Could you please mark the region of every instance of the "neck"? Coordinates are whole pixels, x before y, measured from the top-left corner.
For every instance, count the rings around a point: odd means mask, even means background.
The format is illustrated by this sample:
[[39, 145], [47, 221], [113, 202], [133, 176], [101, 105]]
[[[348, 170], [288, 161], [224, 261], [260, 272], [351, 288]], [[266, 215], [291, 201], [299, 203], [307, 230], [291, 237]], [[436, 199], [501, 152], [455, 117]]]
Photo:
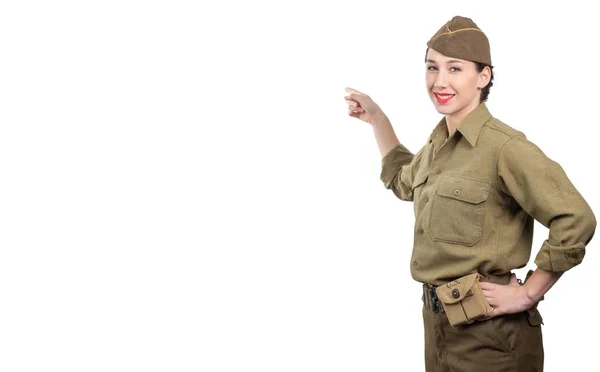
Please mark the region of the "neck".
[[448, 133], [448, 137], [452, 136], [452, 135], [468, 114], [472, 112], [476, 108], [478, 107], [480, 103], [478, 99], [471, 104], [456, 112], [445, 116], [446, 120], [447, 127]]

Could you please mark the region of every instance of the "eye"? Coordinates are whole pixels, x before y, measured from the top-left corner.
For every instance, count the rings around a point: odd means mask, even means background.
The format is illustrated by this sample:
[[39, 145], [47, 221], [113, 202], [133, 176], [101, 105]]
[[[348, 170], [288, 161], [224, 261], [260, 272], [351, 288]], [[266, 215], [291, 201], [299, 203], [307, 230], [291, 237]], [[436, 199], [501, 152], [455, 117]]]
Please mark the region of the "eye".
[[452, 67], [451, 66], [450, 71], [454, 72], [458, 72], [462, 70], [461, 69], [457, 67]]
[[427, 70], [430, 71], [434, 71], [438, 69], [434, 66], [430, 65], [431, 66], [427, 66]]

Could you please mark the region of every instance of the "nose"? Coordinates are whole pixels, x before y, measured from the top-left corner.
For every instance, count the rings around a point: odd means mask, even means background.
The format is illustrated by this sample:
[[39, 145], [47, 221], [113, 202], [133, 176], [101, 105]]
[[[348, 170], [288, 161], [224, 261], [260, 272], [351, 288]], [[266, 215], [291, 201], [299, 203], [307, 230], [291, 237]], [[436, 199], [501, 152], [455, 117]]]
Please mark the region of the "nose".
[[447, 87], [448, 82], [447, 81], [447, 75], [443, 70], [439, 70], [436, 75], [436, 78], [434, 84], [434, 88], [442, 89]]

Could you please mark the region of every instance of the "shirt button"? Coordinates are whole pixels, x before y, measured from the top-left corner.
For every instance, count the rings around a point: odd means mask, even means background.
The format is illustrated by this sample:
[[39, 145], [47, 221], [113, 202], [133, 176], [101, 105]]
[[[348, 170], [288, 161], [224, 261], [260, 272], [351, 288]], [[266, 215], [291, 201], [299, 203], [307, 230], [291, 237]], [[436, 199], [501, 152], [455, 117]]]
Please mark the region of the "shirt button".
[[413, 263], [413, 266], [418, 266], [418, 262], [417, 261], [413, 261], [412, 265]]
[[458, 196], [460, 195], [461, 191], [457, 189], [454, 191], [454, 193], [457, 197]]
[[441, 169], [437, 168], [434, 170], [434, 173], [439, 175], [441, 173]]
[[417, 231], [417, 233], [421, 235], [422, 233], [423, 235], [424, 230], [421, 228], [420, 227]]
[[430, 200], [429, 199], [426, 195], [423, 199], [423, 202], [426, 203]]

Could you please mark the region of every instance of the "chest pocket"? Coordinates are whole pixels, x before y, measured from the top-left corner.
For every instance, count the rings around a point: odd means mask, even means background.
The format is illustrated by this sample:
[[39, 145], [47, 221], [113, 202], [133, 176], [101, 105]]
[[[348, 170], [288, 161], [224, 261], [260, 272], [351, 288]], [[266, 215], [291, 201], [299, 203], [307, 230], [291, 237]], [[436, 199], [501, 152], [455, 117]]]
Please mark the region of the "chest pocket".
[[429, 230], [433, 240], [471, 246], [481, 239], [484, 217], [484, 202], [488, 197], [491, 184], [485, 181], [474, 180], [460, 177], [446, 175], [441, 177], [438, 183], [432, 206]]

